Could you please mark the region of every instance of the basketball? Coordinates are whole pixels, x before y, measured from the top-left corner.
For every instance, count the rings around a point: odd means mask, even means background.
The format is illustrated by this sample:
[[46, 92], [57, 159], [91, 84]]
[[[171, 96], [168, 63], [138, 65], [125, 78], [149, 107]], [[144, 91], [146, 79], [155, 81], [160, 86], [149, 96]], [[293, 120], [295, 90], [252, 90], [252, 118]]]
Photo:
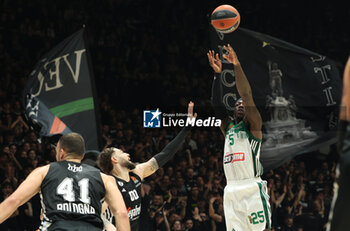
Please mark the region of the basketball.
[[233, 6], [229, 5], [220, 5], [212, 12], [211, 19], [211, 23], [216, 30], [223, 33], [230, 33], [237, 29], [240, 23], [240, 15], [239, 13]]

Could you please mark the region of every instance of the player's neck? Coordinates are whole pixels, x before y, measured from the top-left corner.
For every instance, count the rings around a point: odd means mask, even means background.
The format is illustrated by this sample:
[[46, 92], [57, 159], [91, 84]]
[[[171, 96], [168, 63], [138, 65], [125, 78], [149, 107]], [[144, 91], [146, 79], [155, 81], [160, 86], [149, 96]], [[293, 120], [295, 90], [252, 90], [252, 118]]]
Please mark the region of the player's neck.
[[128, 182], [130, 180], [129, 171], [127, 168], [118, 166], [114, 166], [114, 167], [111, 173], [115, 176]]
[[63, 160], [73, 162], [80, 163], [81, 163], [81, 159], [68, 157]]

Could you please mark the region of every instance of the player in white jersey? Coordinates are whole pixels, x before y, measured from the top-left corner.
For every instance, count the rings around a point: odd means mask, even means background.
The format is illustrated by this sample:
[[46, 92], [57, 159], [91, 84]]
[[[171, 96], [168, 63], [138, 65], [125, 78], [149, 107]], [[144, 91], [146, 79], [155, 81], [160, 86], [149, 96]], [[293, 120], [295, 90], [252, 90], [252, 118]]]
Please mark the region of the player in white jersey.
[[267, 183], [260, 178], [263, 173], [262, 165], [259, 160], [262, 137], [262, 120], [259, 112], [254, 103], [250, 85], [245, 75], [235, 52], [229, 44], [223, 48], [228, 52], [222, 56], [229, 62], [233, 64], [237, 89], [241, 99], [237, 100], [235, 107], [234, 118], [232, 119], [227, 115], [225, 107], [222, 103], [221, 80], [222, 63], [218, 54], [211, 50], [207, 54], [209, 62], [215, 73], [212, 92], [212, 102], [217, 115], [222, 119], [221, 129], [225, 137], [225, 141], [223, 162], [225, 175], [227, 180], [227, 184], [224, 191], [224, 208], [226, 227], [228, 231], [259, 231], [271, 229], [271, 214], [269, 202], [269, 197], [267, 193]]

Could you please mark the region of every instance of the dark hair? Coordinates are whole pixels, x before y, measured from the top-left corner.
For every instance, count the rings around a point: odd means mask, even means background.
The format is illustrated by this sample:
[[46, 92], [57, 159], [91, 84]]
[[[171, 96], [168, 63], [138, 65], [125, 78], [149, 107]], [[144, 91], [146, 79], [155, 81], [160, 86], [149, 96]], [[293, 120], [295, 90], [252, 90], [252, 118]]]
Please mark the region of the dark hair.
[[64, 135], [58, 140], [61, 149], [64, 149], [67, 153], [72, 155], [83, 156], [85, 152], [85, 143], [83, 138], [80, 134], [76, 133], [69, 133]]
[[82, 161], [82, 163], [87, 164], [94, 167], [98, 167], [97, 164], [97, 160], [100, 153], [100, 152], [93, 150], [91, 150], [86, 152]]
[[98, 167], [105, 173], [109, 174], [112, 170], [113, 169], [113, 165], [111, 161], [111, 157], [114, 151], [114, 148], [105, 148], [100, 154], [98, 158], [97, 163]]

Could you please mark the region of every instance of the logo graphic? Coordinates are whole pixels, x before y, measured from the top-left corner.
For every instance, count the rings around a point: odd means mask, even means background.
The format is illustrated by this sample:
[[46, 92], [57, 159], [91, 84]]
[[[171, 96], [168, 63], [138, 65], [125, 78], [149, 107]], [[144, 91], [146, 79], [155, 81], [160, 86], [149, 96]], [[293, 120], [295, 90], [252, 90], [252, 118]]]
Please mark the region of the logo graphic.
[[139, 181], [133, 176], [130, 177], [135, 184], [137, 184]]
[[230, 153], [225, 155], [224, 158], [224, 164], [233, 163], [237, 161], [244, 161], [245, 159], [245, 153], [241, 152], [239, 153]]
[[143, 127], [146, 128], [160, 128], [161, 126], [161, 111], [159, 111], [159, 107], [157, 110], [144, 110], [143, 113]]
[[82, 170], [82, 166], [77, 167], [75, 164], [72, 165], [68, 163], [68, 168], [66, 168], [70, 171], [75, 172], [81, 172]]
[[118, 184], [122, 187], [124, 185], [123, 182], [119, 181], [118, 180]]
[[136, 204], [135, 208], [131, 209], [131, 208], [130, 206], [127, 210], [128, 214], [130, 220], [136, 220], [140, 215], [141, 210], [141, 206], [137, 206]]

